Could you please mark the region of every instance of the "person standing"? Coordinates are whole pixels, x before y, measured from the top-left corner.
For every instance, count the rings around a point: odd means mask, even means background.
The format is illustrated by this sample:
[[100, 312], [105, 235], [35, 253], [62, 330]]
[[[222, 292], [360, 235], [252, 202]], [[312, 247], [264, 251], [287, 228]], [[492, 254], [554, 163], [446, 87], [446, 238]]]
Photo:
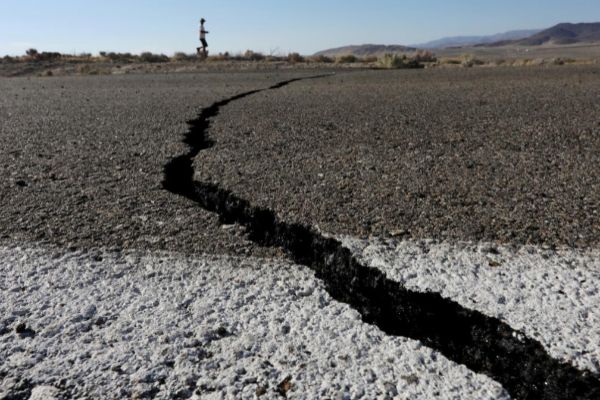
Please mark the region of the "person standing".
[[202, 54], [205, 58], [208, 54], [207, 47], [208, 49], [208, 44], [206, 40], [206, 36], [209, 32], [205, 30], [204, 24], [206, 21], [203, 17], [200, 21], [200, 40], [202, 47], [197, 47], [197, 51], [199, 55], [200, 55], [202, 51]]

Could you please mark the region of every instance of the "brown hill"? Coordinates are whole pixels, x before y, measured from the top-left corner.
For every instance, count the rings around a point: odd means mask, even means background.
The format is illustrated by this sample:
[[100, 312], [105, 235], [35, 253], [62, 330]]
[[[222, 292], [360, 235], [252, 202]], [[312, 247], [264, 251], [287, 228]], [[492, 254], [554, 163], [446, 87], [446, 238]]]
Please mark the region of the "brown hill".
[[353, 55], [359, 57], [381, 56], [385, 54], [390, 54], [413, 52], [417, 50], [417, 48], [399, 45], [386, 45], [367, 44], [363, 45], [357, 45], [347, 46], [325, 50], [315, 53], [317, 56], [321, 55], [329, 57], [334, 57], [346, 55]]
[[514, 45], [535, 46], [547, 44], [563, 45], [579, 43], [585, 43], [600, 42], [600, 23], [580, 23], [576, 24], [568, 23], [562, 23], [533, 35], [527, 38], [519, 40], [495, 42], [493, 46]]

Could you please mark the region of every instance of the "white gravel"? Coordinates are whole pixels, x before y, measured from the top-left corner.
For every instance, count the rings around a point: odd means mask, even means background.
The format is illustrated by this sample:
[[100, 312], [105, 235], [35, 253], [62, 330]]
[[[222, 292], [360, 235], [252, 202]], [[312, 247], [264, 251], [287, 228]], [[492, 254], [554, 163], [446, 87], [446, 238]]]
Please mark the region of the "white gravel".
[[[406, 399], [504, 399], [508, 397], [499, 384], [484, 376], [478, 375], [410, 339], [388, 337], [373, 326], [362, 323], [357, 312], [331, 299], [309, 269], [283, 262], [200, 256], [194, 258], [175, 254], [61, 253], [46, 249], [0, 248], [0, 398], [17, 394], [20, 389], [35, 399], [70, 398], [182, 398], [222, 399], [254, 398], [264, 389], [261, 399], [282, 398], [275, 390], [289, 377], [287, 397], [301, 399], [364, 399], [383, 398]], [[432, 276], [426, 279], [405, 279], [411, 286], [428, 287], [423, 281], [439, 282]], [[577, 269], [570, 272], [586, 277], [595, 276], [586, 269]], [[587, 364], [598, 354], [595, 347], [585, 358]], [[402, 267], [389, 269], [404, 277]], [[588, 318], [595, 318], [595, 310], [588, 310]], [[586, 294], [586, 299], [598, 299], [596, 294]], [[506, 291], [508, 305], [514, 303]], [[463, 287], [464, 292], [478, 291]], [[418, 254], [412, 260], [423, 260]]]
[[431, 241], [385, 241], [377, 239], [366, 241], [346, 237], [341, 239], [363, 262], [382, 271], [391, 279], [400, 282], [411, 290], [436, 292], [459, 303], [463, 306], [503, 320], [512, 327], [539, 341], [553, 357], [569, 362], [580, 369], [586, 369], [596, 373], [600, 373], [600, 292], [598, 286], [600, 279], [600, 250], [550, 250], [532, 246], [523, 247], [517, 250], [491, 244], [449, 243], [438, 243]]

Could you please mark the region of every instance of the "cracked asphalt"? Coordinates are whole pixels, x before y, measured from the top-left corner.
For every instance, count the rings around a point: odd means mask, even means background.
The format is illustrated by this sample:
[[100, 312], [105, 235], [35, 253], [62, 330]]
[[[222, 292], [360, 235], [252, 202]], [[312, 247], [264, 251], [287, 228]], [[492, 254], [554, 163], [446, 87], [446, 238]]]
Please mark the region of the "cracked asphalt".
[[[544, 247], [599, 247], [599, 166], [600, 157], [598, 67], [553, 68], [343, 72], [319, 79], [297, 81], [276, 90], [256, 91], [280, 82], [317, 75], [313, 72], [221, 73], [37, 79], [7, 79], [0, 82], [0, 159], [1, 177], [0, 241], [13, 268], [6, 268], [7, 288], [25, 297], [18, 302], [26, 304], [40, 287], [31, 283], [13, 288], [23, 275], [44, 279], [50, 268], [41, 266], [40, 274], [29, 272], [22, 247], [41, 244], [83, 255], [68, 269], [78, 281], [79, 272], [110, 259], [104, 268], [130, 268], [143, 274], [153, 260], [121, 260], [119, 253], [163, 250], [180, 253], [280, 257], [281, 250], [256, 247], [238, 225], [226, 225], [199, 205], [218, 188], [222, 189], [212, 201], [234, 202], [218, 212], [225, 218], [248, 226], [256, 242], [273, 230], [299, 242], [325, 251], [299, 249], [291, 258], [330, 266], [335, 255], [342, 273], [324, 280], [328, 289], [339, 283], [350, 292], [340, 301], [361, 301], [376, 293], [368, 314], [390, 304], [376, 285], [387, 279], [385, 273], [348, 261], [352, 254], [318, 232], [307, 242], [305, 229], [289, 223], [299, 222], [334, 235], [499, 242], [511, 245], [535, 244]], [[520, 362], [530, 355], [555, 369], [581, 396], [594, 397], [598, 380], [586, 373], [558, 364], [538, 342], [532, 341], [516, 357], [503, 349], [487, 349], [486, 357], [510, 354]], [[467, 358], [446, 349], [458, 320], [452, 317], [431, 333], [442, 342], [427, 341], [429, 322], [420, 320], [407, 325], [416, 329], [414, 337], [449, 355], [451, 361], [467, 364], [475, 372], [487, 372], [469, 356], [499, 340], [487, 339], [500, 329], [481, 335], [487, 345], [476, 345]], [[199, 196], [197, 203], [164, 190], [163, 179], [178, 184], [178, 178], [164, 173], [167, 162], [188, 153], [198, 185], [181, 178]], [[409, 305], [433, 310], [413, 312], [419, 319], [440, 313], [450, 318], [447, 306], [464, 317], [466, 309], [454, 301], [418, 291], [410, 293]], [[523, 375], [515, 387], [513, 376], [492, 374], [516, 398], [553, 380], [536, 368], [516, 370]], [[22, 319], [34, 315], [26, 309], [12, 309], [12, 319], [2, 321], [4, 336], [13, 331], [21, 340], [36, 338], [41, 318], [31, 318], [31, 326]], [[11, 377], [12, 366], [0, 375], [9, 378], [5, 386], [28, 394], [67, 389], [42, 376], [32, 381]], [[234, 388], [237, 377], [222, 387], [209, 387], [192, 374], [180, 390], [185, 396]], [[151, 397], [162, 390], [152, 386], [156, 377], [131, 372], [141, 397]], [[26, 369], [32, 364], [17, 347], [10, 349], [12, 363]], [[195, 134], [207, 134], [198, 143], [181, 141], [190, 128], [185, 121], [193, 121]], [[385, 285], [406, 311], [399, 281]], [[164, 286], [171, 296], [180, 289], [168, 268]], [[559, 380], [547, 398], [572, 397]], [[474, 310], [475, 326], [487, 326], [488, 317]], [[231, 277], [212, 280], [226, 286], [240, 277], [237, 268]], [[134, 298], [143, 291], [129, 290], [130, 280], [114, 275]], [[358, 275], [368, 295], [358, 295], [353, 286]], [[99, 308], [88, 306], [81, 315], [93, 317]], [[277, 229], [266, 225], [274, 219], [271, 210], [278, 215]], [[61, 257], [58, 252], [42, 263], [50, 264]], [[217, 303], [228, 300], [217, 290]], [[46, 300], [39, 304], [40, 313], [48, 308]], [[75, 315], [81, 302], [72, 300]], [[202, 277], [199, 288], [210, 287]], [[491, 325], [504, 323], [492, 316]], [[514, 343], [524, 342], [513, 333]], [[152, 272], [141, 281], [157, 276]]]
[[258, 248], [243, 237], [238, 229], [220, 224], [217, 217], [185, 199], [168, 193], [161, 185], [164, 165], [170, 158], [186, 149], [186, 145], [181, 142], [188, 129], [187, 121], [195, 118], [201, 109], [220, 99], [245, 91], [266, 87], [282, 77], [291, 78], [304, 75], [300, 73], [225, 73], [199, 74], [114, 76], [110, 77], [18, 78], [0, 80], [0, 188], [0, 241], [8, 244], [39, 243], [74, 249], [106, 248], [115, 250], [134, 249], [177, 251], [196, 254], [200, 253], [268, 256], [272, 250]]
[[513, 68], [407, 71], [364, 71], [323, 79], [299, 82], [276, 91], [258, 94], [227, 105], [211, 126], [210, 137], [217, 143], [196, 159], [197, 181], [214, 182], [254, 204], [275, 210], [283, 220], [317, 226], [324, 232], [357, 236], [392, 236], [421, 239], [488, 241], [519, 245], [530, 243], [551, 246], [596, 247], [600, 242], [600, 96], [600, 67], [572, 68]]
[[[256, 205], [274, 209], [284, 221], [305, 223], [332, 234], [491, 241], [520, 245], [526, 243], [554, 246], [596, 247], [600, 242], [600, 118], [600, 67], [579, 67], [340, 72], [333, 77], [297, 82], [278, 90], [265, 92], [227, 104], [211, 122], [210, 135], [217, 143], [196, 159], [196, 179], [218, 184]], [[196, 118], [203, 107], [238, 93], [267, 87], [278, 81], [315, 74], [315, 71], [264, 72], [0, 79], [0, 186], [0, 241], [13, 243], [34, 242], [77, 248], [176, 250], [181, 252], [268, 256], [275, 250], [260, 249], [246, 239], [240, 227], [222, 225], [216, 217], [183, 198], [171, 195], [160, 186], [166, 161], [187, 149], [181, 141], [188, 128], [186, 121]]]

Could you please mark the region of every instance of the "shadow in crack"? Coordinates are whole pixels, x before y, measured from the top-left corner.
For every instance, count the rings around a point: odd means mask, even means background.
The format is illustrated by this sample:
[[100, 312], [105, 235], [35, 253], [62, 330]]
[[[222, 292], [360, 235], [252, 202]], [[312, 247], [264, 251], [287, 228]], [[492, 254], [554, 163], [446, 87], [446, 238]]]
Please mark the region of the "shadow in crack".
[[[499, 382], [514, 399], [600, 399], [600, 380], [594, 375], [552, 358], [539, 342], [526, 337], [499, 320], [466, 308], [435, 293], [424, 293], [407, 290], [397, 282], [390, 280], [379, 270], [362, 265], [339, 241], [326, 237], [309, 227], [280, 221], [272, 210], [252, 206], [249, 202], [218, 186], [194, 181], [193, 159], [201, 150], [210, 146], [207, 136], [211, 118], [217, 116], [221, 107], [233, 101], [262, 91], [257, 90], [241, 94], [214, 104], [203, 111], [196, 120], [190, 122], [190, 129], [184, 140], [191, 147], [189, 152], [170, 161], [165, 167], [164, 187], [171, 192], [187, 197], [205, 209], [217, 214], [223, 223], [236, 223], [245, 227], [251, 240], [262, 246], [282, 248], [294, 262], [310, 267], [324, 283], [332, 298], [350, 305], [361, 314], [363, 321], [375, 325], [387, 334], [412, 338], [420, 341], [458, 363], [463, 364], [473, 371], [484, 374]], [[278, 83], [264, 90], [278, 89], [303, 78]]]

